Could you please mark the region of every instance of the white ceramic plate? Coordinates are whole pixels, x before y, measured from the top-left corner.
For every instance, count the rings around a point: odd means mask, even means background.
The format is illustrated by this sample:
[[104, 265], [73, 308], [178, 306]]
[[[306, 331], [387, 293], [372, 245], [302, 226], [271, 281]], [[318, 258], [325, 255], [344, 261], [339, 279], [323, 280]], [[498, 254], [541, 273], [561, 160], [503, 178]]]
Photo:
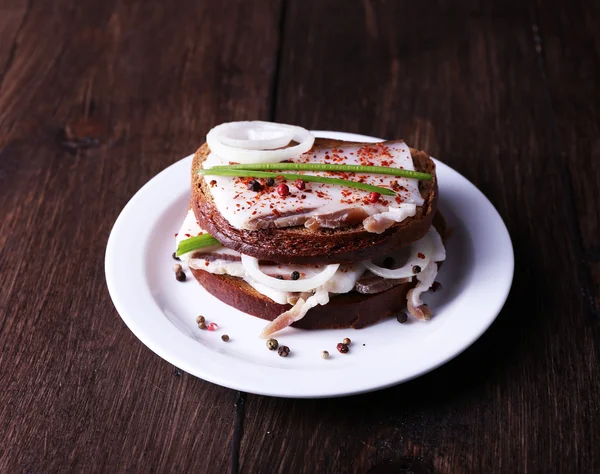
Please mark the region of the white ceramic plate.
[[[280, 343], [290, 347], [291, 353], [287, 358], [279, 357], [276, 351], [267, 350], [265, 342], [257, 337], [265, 322], [225, 305], [202, 289], [189, 272], [187, 282], [179, 283], [172, 272], [175, 235], [188, 209], [191, 155], [174, 164], [149, 181], [128, 203], [117, 220], [108, 241], [105, 264], [107, 284], [115, 306], [126, 324], [140, 340], [159, 356], [189, 373], [211, 382], [230, 388], [263, 395], [304, 398], [342, 396], [370, 391], [401, 383], [430, 371], [455, 357], [477, 340], [496, 318], [506, 299], [513, 279], [514, 259], [510, 237], [500, 216], [485, 196], [465, 178], [441, 162], [436, 160], [440, 195], [439, 206], [453, 231], [447, 250], [448, 257], [437, 279], [443, 286], [440, 291], [426, 294], [425, 299], [436, 315], [431, 321], [400, 324], [393, 318], [360, 330], [349, 329], [309, 331], [290, 328], [276, 336]], [[314, 132], [319, 136], [358, 141], [378, 141], [374, 138], [337, 132]], [[216, 332], [198, 330], [195, 319], [199, 313], [220, 326]], [[352, 339], [349, 354], [338, 354], [336, 346], [345, 336]], [[322, 350], [328, 350], [331, 358], [324, 360], [320, 355]], [[227, 344], [220, 339], [224, 333], [231, 337]]]

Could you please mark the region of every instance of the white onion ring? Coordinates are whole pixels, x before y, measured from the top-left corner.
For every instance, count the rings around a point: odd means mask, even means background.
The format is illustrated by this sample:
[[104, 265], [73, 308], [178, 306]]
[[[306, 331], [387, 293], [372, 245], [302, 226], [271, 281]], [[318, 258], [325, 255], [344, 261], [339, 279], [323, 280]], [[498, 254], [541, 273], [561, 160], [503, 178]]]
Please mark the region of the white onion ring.
[[[415, 276], [413, 272], [413, 266], [419, 266], [423, 270], [427, 267], [430, 261], [432, 253], [432, 243], [430, 235], [426, 233], [426, 236], [419, 240], [411, 244], [410, 253], [410, 257], [404, 266], [396, 269], [388, 269], [376, 265], [371, 261], [366, 261], [365, 264], [368, 270], [369, 270], [376, 275], [388, 279], [396, 279], [407, 278]], [[418, 253], [421, 253], [425, 258], [419, 258]]]
[[[301, 127], [284, 124], [256, 121], [247, 122], [230, 122], [219, 125], [210, 130], [206, 138], [209, 149], [223, 160], [244, 164], [251, 163], [278, 163], [298, 156], [308, 151], [312, 148], [315, 138], [309, 131]], [[299, 144], [286, 148], [282, 148], [289, 144], [293, 140]]]
[[277, 290], [291, 292], [302, 292], [309, 291], [324, 284], [334, 276], [340, 265], [338, 264], [327, 265], [323, 271], [311, 278], [295, 280], [281, 280], [267, 275], [260, 270], [258, 259], [241, 253], [241, 262], [248, 275], [256, 281], [269, 287]]

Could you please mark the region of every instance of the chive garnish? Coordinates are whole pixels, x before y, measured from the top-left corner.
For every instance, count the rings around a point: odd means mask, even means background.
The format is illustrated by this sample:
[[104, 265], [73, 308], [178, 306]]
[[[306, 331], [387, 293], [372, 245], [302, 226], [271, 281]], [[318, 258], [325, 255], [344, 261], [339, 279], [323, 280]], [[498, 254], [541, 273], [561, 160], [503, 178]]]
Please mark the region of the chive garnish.
[[177, 257], [195, 250], [216, 245], [220, 245], [219, 241], [209, 234], [202, 234], [200, 235], [183, 240], [179, 243], [177, 248], [176, 255]]
[[377, 174], [390, 175], [421, 180], [432, 180], [431, 174], [409, 170], [400, 169], [391, 167], [354, 165], [314, 163], [254, 163], [252, 164], [238, 164], [222, 166], [215, 166], [210, 169], [234, 169], [272, 171], [280, 170], [315, 171], [350, 172], [357, 173]]
[[214, 168], [203, 169], [196, 171], [200, 174], [211, 176], [225, 176], [242, 177], [265, 178], [274, 178], [281, 177], [287, 180], [302, 180], [306, 182], [313, 182], [345, 186], [378, 193], [389, 196], [394, 196], [397, 194], [390, 189], [358, 182], [336, 178], [332, 178], [301, 174], [277, 173], [273, 172], [257, 171], [242, 169], [229, 169], [230, 167], [219, 168], [213, 167]]

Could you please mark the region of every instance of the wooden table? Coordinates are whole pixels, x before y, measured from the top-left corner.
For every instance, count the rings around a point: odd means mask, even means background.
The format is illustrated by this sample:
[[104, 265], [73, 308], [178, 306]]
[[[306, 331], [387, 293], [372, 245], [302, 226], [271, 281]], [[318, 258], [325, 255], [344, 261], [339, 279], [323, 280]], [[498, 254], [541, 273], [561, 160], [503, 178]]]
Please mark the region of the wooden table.
[[[0, 472], [282, 472], [409, 472], [408, 467], [436, 473], [600, 473], [600, 215], [600, 10], [597, 2], [580, 0], [477, 2], [287, 0], [167, 2], [1, 0], [0, 5], [0, 383]], [[197, 148], [208, 130], [219, 122], [263, 118], [310, 127], [401, 138], [443, 160], [470, 179], [490, 198], [508, 225], [516, 251], [516, 275], [510, 298], [497, 321], [479, 341], [451, 363], [419, 379], [378, 393], [333, 400], [285, 400], [234, 392], [187, 375], [150, 352], [122, 323], [109, 298], [104, 278], [103, 253], [111, 227], [126, 202], [149, 178]]]

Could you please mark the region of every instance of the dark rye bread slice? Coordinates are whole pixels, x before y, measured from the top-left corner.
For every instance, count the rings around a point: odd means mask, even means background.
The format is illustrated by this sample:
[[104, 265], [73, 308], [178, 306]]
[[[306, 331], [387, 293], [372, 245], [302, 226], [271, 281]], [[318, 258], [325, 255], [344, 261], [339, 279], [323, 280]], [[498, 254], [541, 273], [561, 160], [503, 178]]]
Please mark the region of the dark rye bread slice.
[[[361, 224], [356, 226], [334, 229], [321, 228], [315, 231], [307, 229], [303, 226], [284, 228], [253, 230], [236, 229], [223, 217], [214, 204], [210, 190], [203, 177], [197, 173], [210, 151], [205, 143], [195, 153], [192, 166], [192, 206], [199, 225], [221, 242], [224, 246], [257, 258], [287, 263], [304, 264], [342, 263], [374, 258], [387, 253], [392, 249], [404, 246], [424, 236], [429, 228], [437, 207], [438, 192], [434, 161], [425, 153], [410, 147], [412, 157], [416, 170], [432, 174], [435, 178], [430, 181], [420, 181], [419, 185], [424, 204], [418, 207], [415, 215], [395, 224], [381, 234], [368, 233]], [[317, 138], [312, 149], [327, 149], [366, 144]], [[398, 142], [391, 141], [383, 143], [393, 144]]]
[[[406, 308], [406, 294], [416, 284], [411, 282], [399, 285], [381, 293], [365, 295], [354, 291], [344, 294], [332, 296], [328, 304], [314, 307], [300, 320], [292, 324], [293, 327], [305, 329], [334, 329], [351, 327], [358, 329], [373, 324]], [[190, 269], [194, 276], [207, 291], [223, 302], [245, 313], [270, 321], [289, 309], [291, 305], [278, 304], [261, 294], [241, 279], [226, 275], [217, 275], [201, 270]]]
[[[416, 285], [416, 281], [399, 285], [381, 293], [371, 294], [361, 294], [355, 291], [338, 295], [332, 295], [328, 304], [311, 308], [301, 320], [292, 324], [293, 327], [305, 329], [335, 329], [352, 327], [358, 329], [374, 324], [406, 308], [406, 296], [409, 290]], [[269, 298], [263, 295], [239, 278], [226, 275], [217, 275], [201, 270], [189, 269], [200, 284], [210, 293], [223, 302], [245, 313], [270, 321], [291, 308], [291, 305], [284, 305], [276, 303]], [[438, 212], [435, 216], [433, 224], [445, 243], [450, 234], [443, 216]]]

